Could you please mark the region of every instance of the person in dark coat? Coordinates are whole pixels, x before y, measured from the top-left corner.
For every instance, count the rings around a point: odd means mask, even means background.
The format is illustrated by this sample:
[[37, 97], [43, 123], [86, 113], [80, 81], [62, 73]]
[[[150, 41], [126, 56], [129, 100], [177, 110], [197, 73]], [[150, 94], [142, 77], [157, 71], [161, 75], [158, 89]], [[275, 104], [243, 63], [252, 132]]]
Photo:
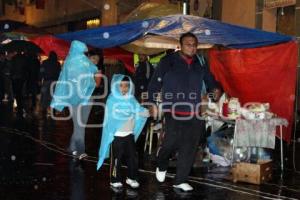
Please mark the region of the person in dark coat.
[[147, 55], [143, 54], [139, 54], [139, 60], [137, 68], [135, 74], [134, 78], [135, 82], [135, 95], [139, 100], [141, 99], [141, 95], [143, 92], [147, 92], [148, 85], [151, 79], [154, 69], [152, 65], [149, 61]]
[[[149, 101], [155, 102], [156, 95], [162, 92], [163, 108], [165, 120], [165, 135], [160, 149], [158, 153], [156, 173], [156, 177], [159, 182], [164, 182], [169, 162], [169, 158], [174, 152], [178, 152], [178, 157], [176, 165], [176, 174], [173, 187], [184, 192], [192, 191], [193, 187], [188, 184], [188, 177], [193, 164], [202, 131], [205, 123], [199, 115], [201, 103], [201, 94], [203, 83], [204, 82], [210, 92], [214, 93], [216, 101], [219, 99], [220, 90], [219, 85], [210, 71], [208, 65], [204, 62], [200, 62], [197, 56], [198, 39], [193, 33], [185, 33], [180, 38], [180, 44], [181, 50], [166, 56], [162, 58], [156, 69], [148, 87], [149, 91]], [[154, 105], [150, 110], [151, 115], [156, 117], [157, 109]]]
[[27, 63], [26, 56], [21, 52], [17, 52], [17, 54], [16, 55], [12, 57], [10, 74], [12, 82], [13, 92], [15, 96], [17, 104], [17, 114], [22, 117], [24, 113], [24, 102], [23, 89], [25, 85], [25, 81], [27, 80], [28, 76]]
[[12, 86], [11, 74], [12, 58], [15, 54], [15, 52], [11, 53], [10, 51], [4, 58], [2, 69], [3, 75], [4, 93], [4, 101], [7, 102], [12, 102], [14, 99], [13, 91]]
[[39, 80], [40, 66], [40, 62], [37, 55], [34, 53], [28, 53], [27, 56], [28, 70], [27, 89], [28, 94], [31, 94], [31, 108], [33, 111], [36, 106], [36, 97], [39, 92]]
[[40, 77], [42, 82], [41, 91], [41, 105], [43, 114], [46, 114], [52, 98], [52, 95], [54, 91], [54, 85], [56, 81], [57, 81], [61, 70], [61, 66], [59, 62], [58, 61], [57, 54], [53, 51], [51, 51], [47, 60], [43, 61], [43, 62], [40, 69]]
[[5, 94], [4, 79], [4, 75], [5, 61], [5, 57], [4, 53], [0, 52], [0, 102], [1, 104]]

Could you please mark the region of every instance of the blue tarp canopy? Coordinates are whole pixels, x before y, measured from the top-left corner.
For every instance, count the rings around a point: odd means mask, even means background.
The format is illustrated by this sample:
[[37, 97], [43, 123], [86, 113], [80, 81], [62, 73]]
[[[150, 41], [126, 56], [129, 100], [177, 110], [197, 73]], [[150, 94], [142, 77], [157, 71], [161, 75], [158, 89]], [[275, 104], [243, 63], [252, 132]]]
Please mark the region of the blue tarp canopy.
[[214, 20], [188, 15], [172, 15], [170, 16], [162, 17], [138, 21], [111, 26], [61, 34], [57, 35], [57, 37], [70, 41], [74, 40], [78, 40], [95, 47], [102, 48], [107, 48], [124, 45], [139, 39], [146, 35], [150, 34], [165, 36], [172, 38], [179, 39], [180, 35], [186, 32], [192, 32], [197, 36], [200, 43], [212, 44], [217, 45], [222, 45], [229, 48], [253, 48], [281, 43], [293, 40], [293, 37], [283, 35], [276, 33], [268, 32], [229, 24]]

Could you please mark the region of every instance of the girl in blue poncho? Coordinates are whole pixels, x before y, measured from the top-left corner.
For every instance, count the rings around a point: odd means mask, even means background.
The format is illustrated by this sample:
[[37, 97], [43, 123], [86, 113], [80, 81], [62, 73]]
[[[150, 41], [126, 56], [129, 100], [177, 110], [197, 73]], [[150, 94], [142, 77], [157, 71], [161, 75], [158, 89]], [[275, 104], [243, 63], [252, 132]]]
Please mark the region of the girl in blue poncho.
[[70, 143], [69, 150], [75, 157], [81, 159], [88, 155], [85, 154], [85, 126], [88, 120], [89, 115], [91, 108], [92, 103], [91, 100], [91, 96], [97, 84], [98, 87], [99, 79], [95, 77], [98, 71], [96, 65], [84, 54], [88, 50], [86, 45], [84, 43], [75, 40], [71, 44], [69, 52], [64, 64], [57, 83], [55, 89], [53, 97], [51, 104], [51, 107], [59, 111], [62, 111], [64, 107], [68, 107], [70, 110], [70, 115], [72, 116], [73, 124], [73, 132]]
[[128, 76], [117, 74], [113, 76], [111, 84], [111, 93], [108, 98], [106, 104], [102, 135], [101, 144], [99, 151], [99, 160], [97, 166], [98, 171], [103, 163], [104, 159], [108, 157], [109, 151], [111, 148], [111, 169], [110, 167], [111, 186], [115, 188], [120, 188], [123, 186], [121, 180], [121, 161], [124, 156], [128, 167], [128, 175], [126, 181], [127, 184], [133, 188], [138, 188], [139, 184], [137, 180], [138, 165], [136, 155], [135, 146], [135, 142], [140, 134], [145, 124], [149, 114], [147, 109], [143, 108], [136, 100], [133, 95], [134, 88], [131, 80]]

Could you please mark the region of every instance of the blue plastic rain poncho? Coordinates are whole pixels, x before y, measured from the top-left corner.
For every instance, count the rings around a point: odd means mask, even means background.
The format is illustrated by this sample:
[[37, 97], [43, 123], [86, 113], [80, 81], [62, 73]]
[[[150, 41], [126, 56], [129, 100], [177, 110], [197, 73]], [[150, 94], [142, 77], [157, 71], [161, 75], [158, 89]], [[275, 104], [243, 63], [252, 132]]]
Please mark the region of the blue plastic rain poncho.
[[57, 110], [62, 111], [65, 106], [70, 106], [82, 104], [84, 105], [87, 104], [95, 88], [96, 84], [94, 79], [94, 75], [97, 71], [97, 68], [89, 59], [84, 53], [88, 50], [86, 45], [84, 43], [74, 40], [71, 44], [70, 50], [68, 55], [63, 66], [63, 68], [60, 74], [59, 79], [56, 85], [55, 90], [51, 104], [51, 107]]
[[111, 86], [111, 93], [108, 98], [106, 103], [104, 120], [103, 125], [102, 136], [101, 143], [99, 151], [99, 160], [97, 166], [97, 170], [99, 170], [103, 163], [105, 158], [109, 158], [109, 152], [110, 146], [114, 138], [114, 135], [129, 119], [134, 118], [134, 127], [133, 132], [135, 140], [136, 141], [142, 130], [146, 122], [147, 118], [139, 114], [142, 113], [147, 113], [147, 110], [138, 103], [133, 94], [134, 88], [133, 84], [130, 78], [128, 77], [130, 82], [129, 91], [125, 96], [121, 94], [119, 87], [121, 80], [126, 76], [119, 74], [115, 74], [112, 79]]

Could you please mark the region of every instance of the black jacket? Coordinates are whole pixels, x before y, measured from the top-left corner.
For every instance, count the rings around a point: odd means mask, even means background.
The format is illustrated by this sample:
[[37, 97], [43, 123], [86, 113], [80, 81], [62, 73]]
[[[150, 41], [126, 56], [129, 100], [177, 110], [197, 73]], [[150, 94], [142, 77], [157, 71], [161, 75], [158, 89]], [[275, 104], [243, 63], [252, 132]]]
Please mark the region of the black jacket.
[[44, 61], [41, 66], [41, 78], [45, 80], [46, 81], [54, 81], [58, 80], [59, 75], [61, 70], [61, 66], [59, 62], [55, 60], [48, 59]]
[[18, 53], [12, 58], [11, 63], [10, 73], [12, 80], [19, 79], [27, 80], [29, 75], [28, 65], [26, 57], [24, 54], [20, 54]]
[[[139, 94], [142, 92], [146, 92], [148, 87], [148, 85], [150, 81], [154, 71], [154, 69], [151, 63], [149, 63], [149, 61], [145, 61], [147, 62], [139, 62], [136, 70], [134, 79], [135, 81], [135, 88], [137, 93]], [[146, 76], [147, 72], [148, 69], [149, 71], [149, 77]], [[146, 68], [149, 67], [149, 69]], [[148, 66], [147, 64], [148, 63]]]
[[[218, 85], [213, 76], [209, 70], [207, 64], [202, 65], [196, 55], [193, 58], [192, 64], [187, 64], [187, 63], [179, 52], [175, 52], [175, 53], [165, 56], [160, 62], [153, 75], [148, 87], [150, 101], [154, 101], [155, 93], [162, 91], [162, 97], [163, 101], [166, 105], [162, 107], [168, 110], [173, 106], [175, 107], [173, 111], [180, 113], [193, 113], [198, 111], [197, 106], [201, 101], [201, 92], [204, 81], [208, 90], [212, 90], [218, 87]], [[186, 104], [184, 105], [178, 105], [180, 104]]]

